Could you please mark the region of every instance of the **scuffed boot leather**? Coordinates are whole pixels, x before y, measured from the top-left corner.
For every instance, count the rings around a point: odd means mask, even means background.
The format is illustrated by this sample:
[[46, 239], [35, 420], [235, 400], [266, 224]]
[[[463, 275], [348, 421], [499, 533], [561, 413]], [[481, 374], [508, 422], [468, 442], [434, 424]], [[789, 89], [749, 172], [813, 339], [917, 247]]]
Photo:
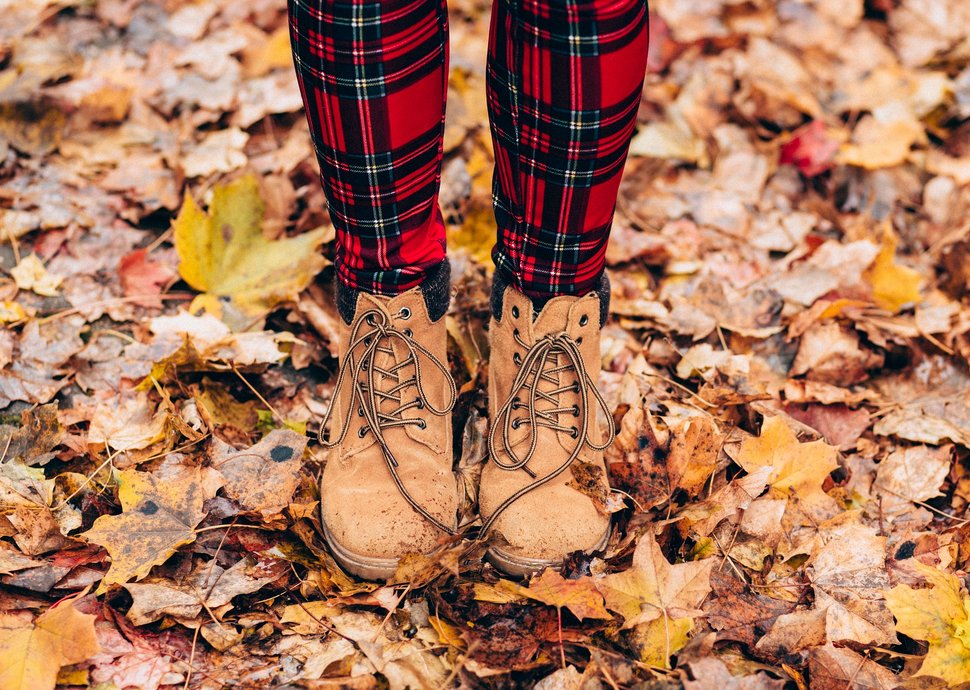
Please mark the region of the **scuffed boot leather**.
[[408, 553], [428, 553], [457, 528], [458, 490], [452, 467], [451, 411], [456, 398], [456, 388], [446, 362], [447, 337], [444, 317], [432, 322], [420, 287], [392, 298], [358, 293], [350, 325], [341, 324], [340, 365], [333, 402], [321, 428], [334, 419], [327, 446], [333, 448], [320, 480], [321, 518], [325, 536], [338, 562], [347, 570], [366, 579], [387, 579], [393, 575], [402, 556]]
[[596, 415], [599, 407], [610, 420], [610, 412], [595, 386], [600, 370], [601, 295], [595, 292], [583, 297], [559, 296], [548, 301], [533, 320], [533, 302], [512, 287], [504, 287], [504, 293], [492, 302], [501, 311], [493, 316], [489, 332], [491, 347], [489, 377], [489, 459], [482, 473], [479, 504], [484, 524], [483, 533], [499, 532], [504, 539], [494, 540], [487, 557], [497, 567], [510, 574], [525, 575], [546, 566], [558, 565], [569, 552], [598, 550], [605, 546], [610, 532], [610, 517], [599, 511], [591, 496], [574, 487], [572, 468], [576, 463], [590, 463], [593, 476], [608, 490], [602, 450], [613, 441], [612, 425], [603, 433]]

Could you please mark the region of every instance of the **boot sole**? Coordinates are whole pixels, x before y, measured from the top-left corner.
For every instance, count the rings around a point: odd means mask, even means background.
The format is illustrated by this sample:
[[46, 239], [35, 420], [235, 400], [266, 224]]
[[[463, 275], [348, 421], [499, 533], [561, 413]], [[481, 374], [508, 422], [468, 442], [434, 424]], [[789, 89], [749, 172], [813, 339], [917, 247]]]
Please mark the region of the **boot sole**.
[[386, 581], [394, 575], [399, 565], [399, 558], [379, 558], [358, 554], [344, 547], [336, 540], [328, 529], [321, 515], [321, 525], [324, 537], [328, 544], [335, 559], [344, 570], [362, 579], [370, 581]]
[[[531, 575], [544, 568], [556, 568], [562, 565], [562, 559], [556, 560], [538, 559], [519, 556], [493, 547], [486, 552], [486, 559], [494, 566], [508, 575], [519, 577], [525, 577]], [[590, 549], [585, 549], [584, 552], [600, 551], [606, 547], [612, 531], [612, 525], [610, 525], [597, 545]]]

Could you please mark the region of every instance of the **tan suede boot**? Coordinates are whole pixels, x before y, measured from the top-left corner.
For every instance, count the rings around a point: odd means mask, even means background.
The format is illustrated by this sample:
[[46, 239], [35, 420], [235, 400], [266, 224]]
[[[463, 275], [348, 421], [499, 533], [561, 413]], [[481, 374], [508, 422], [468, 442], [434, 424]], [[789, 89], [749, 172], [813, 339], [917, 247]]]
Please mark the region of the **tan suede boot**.
[[432, 321], [419, 287], [392, 298], [358, 293], [352, 323], [343, 329], [339, 350], [340, 366], [332, 405], [320, 428], [333, 418], [328, 444], [332, 449], [320, 481], [321, 517], [324, 534], [338, 562], [349, 571], [365, 579], [387, 579], [393, 575], [402, 556], [408, 553], [428, 553], [457, 527], [458, 491], [452, 468], [452, 437], [450, 412], [456, 398], [456, 387], [447, 366], [445, 318]]
[[597, 292], [580, 298], [563, 296], [551, 299], [533, 321], [533, 302], [512, 287], [506, 287], [490, 325], [489, 407], [490, 411], [489, 460], [482, 472], [479, 503], [484, 524], [483, 533], [498, 532], [504, 539], [494, 539], [487, 556], [495, 566], [510, 574], [523, 575], [561, 562], [570, 552], [599, 550], [605, 546], [610, 532], [610, 517], [598, 510], [591, 496], [575, 488], [571, 468], [578, 463], [589, 463], [584, 475], [593, 474], [608, 489], [602, 450], [613, 441], [612, 426], [605, 435], [596, 416], [601, 408], [609, 420], [611, 414], [595, 386], [600, 369], [599, 343], [601, 302]]

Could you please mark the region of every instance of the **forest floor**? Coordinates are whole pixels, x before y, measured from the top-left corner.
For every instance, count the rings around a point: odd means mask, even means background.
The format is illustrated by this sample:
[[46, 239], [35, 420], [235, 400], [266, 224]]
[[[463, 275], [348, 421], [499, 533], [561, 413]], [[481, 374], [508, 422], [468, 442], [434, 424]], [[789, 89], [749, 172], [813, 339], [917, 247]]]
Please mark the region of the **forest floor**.
[[[655, 0], [649, 73], [607, 259], [613, 287], [612, 318], [603, 335], [601, 386], [619, 433], [606, 458], [615, 492], [602, 500], [616, 527], [604, 554], [571, 557], [561, 570], [514, 582], [482, 563], [482, 543], [457, 539], [432, 557], [408, 558], [390, 584], [364, 583], [340, 571], [319, 536], [317, 474], [327, 455], [315, 435], [334, 388], [336, 317], [332, 294], [333, 237], [293, 74], [283, 0], [32, 0], [5, 4], [0, 17], [0, 522], [0, 690], [207, 688], [683, 688], [693, 690], [944, 688], [970, 682], [970, 372], [970, 3], [955, 0]], [[462, 516], [474, 527], [475, 484], [485, 452], [491, 164], [483, 79], [489, 4], [464, 0], [451, 5], [452, 58], [441, 200], [449, 225], [456, 294], [448, 319], [451, 367], [461, 390], [455, 416], [456, 469], [465, 490]]]

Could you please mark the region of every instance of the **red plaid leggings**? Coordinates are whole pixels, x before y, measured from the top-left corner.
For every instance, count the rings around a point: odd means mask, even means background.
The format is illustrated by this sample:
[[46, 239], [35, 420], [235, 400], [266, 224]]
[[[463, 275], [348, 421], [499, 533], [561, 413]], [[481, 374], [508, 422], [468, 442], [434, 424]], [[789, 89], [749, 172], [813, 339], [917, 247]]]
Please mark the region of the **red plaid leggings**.
[[[493, 198], [498, 231], [493, 257], [497, 270], [529, 296], [540, 299], [557, 294], [583, 294], [595, 288], [600, 278], [620, 180], [635, 122], [647, 59], [647, 0], [494, 0], [487, 61], [487, 96], [496, 163]], [[393, 295], [413, 287], [445, 257], [445, 230], [437, 199], [440, 176], [448, 68], [448, 18], [445, 0], [288, 0], [295, 65], [332, 218], [337, 231], [337, 274], [343, 285], [373, 293]]]

